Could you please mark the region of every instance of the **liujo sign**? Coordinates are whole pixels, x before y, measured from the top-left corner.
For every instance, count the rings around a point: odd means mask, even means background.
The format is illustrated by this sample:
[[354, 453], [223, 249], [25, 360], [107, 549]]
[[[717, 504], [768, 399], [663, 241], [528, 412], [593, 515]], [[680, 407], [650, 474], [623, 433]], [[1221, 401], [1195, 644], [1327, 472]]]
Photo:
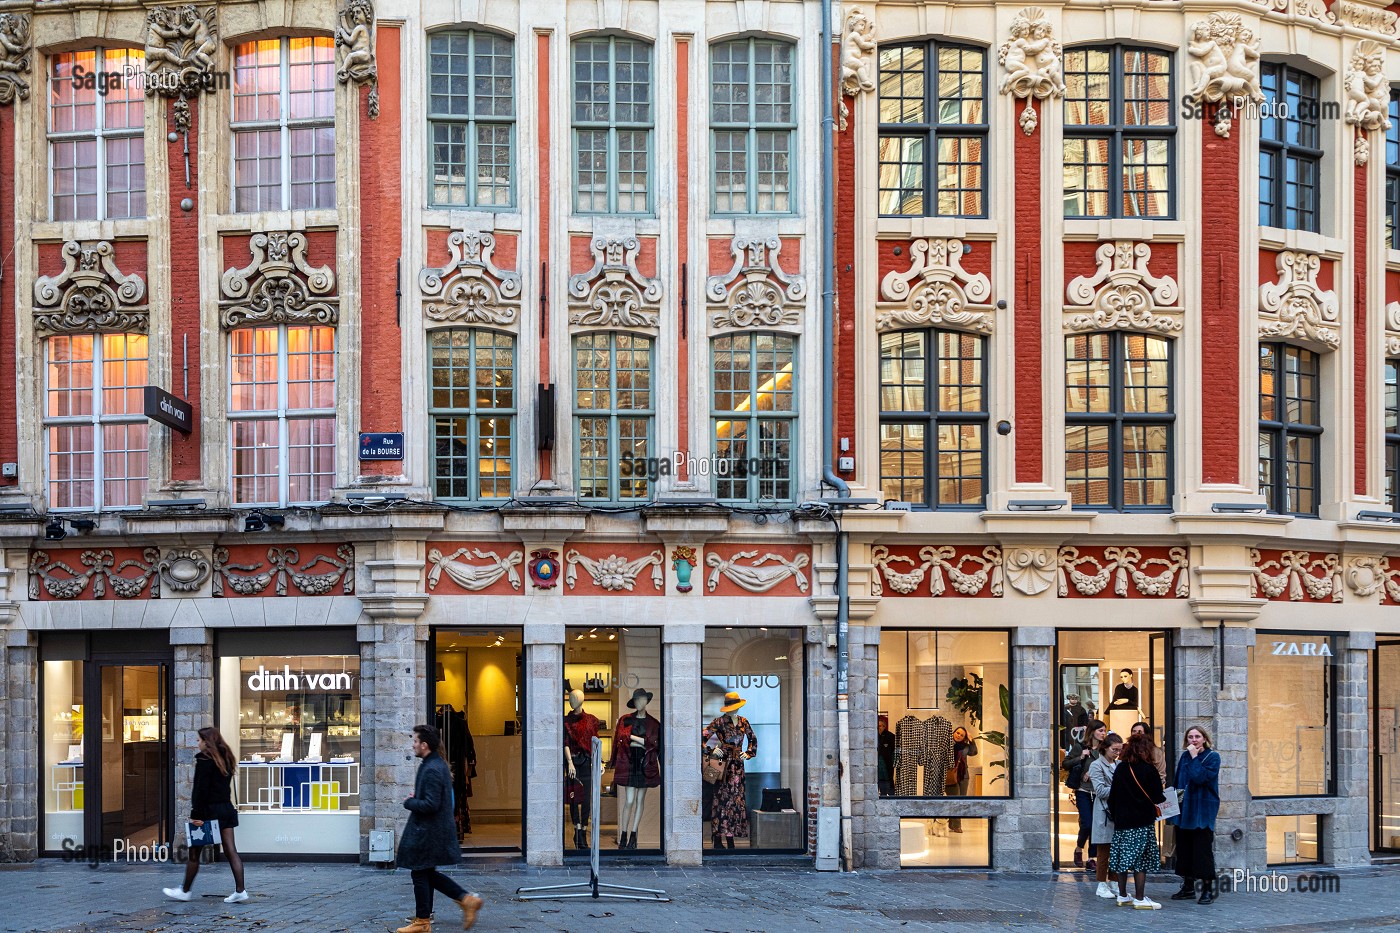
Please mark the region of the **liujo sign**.
[[352, 690], [352, 674], [347, 672], [332, 672], [292, 673], [288, 664], [284, 665], [284, 672], [268, 672], [262, 664], [247, 680], [247, 686], [249, 690], [256, 692], [279, 690], [297, 691], [334, 690]]

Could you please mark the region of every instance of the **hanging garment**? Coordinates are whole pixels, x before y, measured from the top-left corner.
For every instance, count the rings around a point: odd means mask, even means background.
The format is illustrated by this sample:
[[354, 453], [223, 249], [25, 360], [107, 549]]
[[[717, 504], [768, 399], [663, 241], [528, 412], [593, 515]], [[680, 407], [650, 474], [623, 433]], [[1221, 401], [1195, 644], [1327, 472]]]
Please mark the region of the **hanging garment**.
[[924, 767], [923, 782], [923, 797], [944, 797], [945, 778], [947, 770], [955, 765], [952, 737], [952, 726], [949, 721], [938, 715], [934, 715], [923, 723], [925, 733], [921, 763]]
[[918, 768], [924, 752], [925, 727], [923, 722], [911, 715], [906, 715], [896, 725], [895, 762], [895, 795], [902, 797], [911, 797], [918, 796]]
[[712, 807], [712, 834], [717, 836], [747, 838], [749, 834], [749, 818], [745, 790], [745, 739], [749, 759], [757, 753], [757, 738], [749, 722], [745, 717], [723, 715], [713, 720], [702, 732], [702, 754], [708, 754], [712, 751], [703, 745], [713, 736], [717, 736], [720, 740], [726, 763], [724, 775], [715, 785]]

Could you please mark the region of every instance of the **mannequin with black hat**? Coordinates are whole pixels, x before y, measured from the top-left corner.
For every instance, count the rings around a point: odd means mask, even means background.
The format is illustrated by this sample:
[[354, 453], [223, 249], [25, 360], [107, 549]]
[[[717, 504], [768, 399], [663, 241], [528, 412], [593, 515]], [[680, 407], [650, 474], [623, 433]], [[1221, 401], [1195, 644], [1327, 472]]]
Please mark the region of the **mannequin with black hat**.
[[654, 694], [638, 687], [626, 705], [635, 711], [621, 717], [616, 726], [609, 767], [614, 768], [614, 785], [622, 791], [622, 803], [618, 814], [619, 849], [635, 849], [637, 831], [644, 809], [647, 789], [660, 786], [659, 756], [661, 745], [661, 725], [657, 718], [648, 714], [647, 708]]
[[746, 718], [734, 714], [747, 703], [737, 692], [726, 692], [720, 716], [714, 719], [702, 732], [705, 753], [726, 763], [723, 776], [715, 785], [712, 813], [712, 832], [714, 848], [734, 848], [734, 837], [745, 838], [749, 837], [749, 818], [745, 790], [745, 762], [756, 756], [757, 748], [756, 734]]

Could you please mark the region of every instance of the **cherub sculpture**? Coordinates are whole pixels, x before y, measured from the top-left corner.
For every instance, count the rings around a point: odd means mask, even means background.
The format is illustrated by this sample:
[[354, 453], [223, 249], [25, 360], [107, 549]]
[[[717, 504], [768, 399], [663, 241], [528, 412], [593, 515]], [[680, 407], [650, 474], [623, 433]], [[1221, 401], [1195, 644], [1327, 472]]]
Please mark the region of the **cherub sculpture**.
[[30, 70], [30, 30], [27, 16], [16, 13], [0, 13], [0, 104], [11, 104], [16, 98], [27, 99], [29, 95], [29, 85], [23, 76]]
[[374, 30], [375, 14], [372, 0], [348, 0], [340, 15], [340, 24], [336, 31], [335, 41], [341, 56], [337, 77], [342, 84], [350, 82], [369, 85], [368, 107], [370, 119], [378, 118], [379, 100], [377, 81], [377, 68], [374, 51]]
[[1263, 101], [1258, 68], [1258, 40], [1244, 24], [1239, 14], [1212, 13], [1209, 19], [1195, 23], [1187, 49], [1192, 58], [1191, 69], [1193, 84], [1187, 96], [1193, 99], [1209, 102]]
[[208, 74], [213, 71], [217, 44], [217, 36], [215, 24], [215, 10], [212, 6], [202, 13], [194, 5], [186, 5], [180, 12], [181, 23], [180, 32], [188, 41], [188, 56], [187, 67], [193, 69], [200, 75]]
[[1391, 122], [1388, 115], [1389, 95], [1389, 84], [1384, 72], [1384, 49], [1379, 43], [1368, 39], [1359, 42], [1350, 62], [1350, 67], [1345, 77], [1346, 111], [1344, 117], [1346, 123], [1357, 126], [1364, 130], [1391, 129]]
[[1044, 10], [1032, 7], [1021, 10], [1012, 22], [1011, 37], [1000, 47], [999, 60], [1005, 71], [999, 90], [1027, 100], [1019, 121], [1027, 136], [1034, 132], [1038, 119], [1029, 101], [1062, 95], [1065, 89], [1061, 64], [1062, 47], [1054, 38], [1051, 24]]
[[876, 83], [874, 68], [876, 45], [873, 22], [858, 8], [853, 8], [847, 18], [841, 62], [841, 86], [843, 94], [853, 97], [860, 92], [874, 90]]

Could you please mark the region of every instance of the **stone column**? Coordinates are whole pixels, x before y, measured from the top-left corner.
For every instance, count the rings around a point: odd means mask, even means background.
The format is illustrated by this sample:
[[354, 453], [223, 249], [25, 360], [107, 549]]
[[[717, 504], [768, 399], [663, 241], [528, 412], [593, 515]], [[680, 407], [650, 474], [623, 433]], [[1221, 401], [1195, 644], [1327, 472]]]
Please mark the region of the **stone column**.
[[0, 725], [0, 735], [4, 736], [5, 748], [0, 757], [0, 862], [31, 861], [37, 857], [40, 846], [38, 834], [39, 783], [39, 712], [37, 704], [38, 651], [36, 633], [20, 628], [9, 628], [0, 633]]
[[1337, 792], [1335, 815], [1323, 820], [1323, 851], [1329, 863], [1336, 866], [1370, 865], [1370, 773], [1368, 652], [1375, 648], [1376, 638], [1373, 632], [1354, 632], [1338, 639], [1333, 674], [1333, 688], [1336, 698], [1336, 746], [1333, 752], [1336, 765]]
[[1021, 627], [1011, 631], [1014, 670], [1012, 744], [1010, 750], [1017, 806], [1008, 809], [996, 826], [993, 847], [993, 866], [1001, 870], [1041, 872], [1050, 870], [1052, 862], [1052, 818], [1051, 795], [1055, 790], [1054, 734], [1051, 701], [1054, 690], [1052, 663], [1052, 651], [1057, 639], [1055, 629], [1047, 627]]
[[193, 749], [196, 744], [199, 729], [214, 724], [214, 663], [211, 630], [200, 626], [182, 626], [169, 629], [173, 655], [173, 692], [169, 734], [175, 763], [175, 820], [178, 827], [189, 817], [194, 769]]
[[563, 649], [565, 630], [563, 622], [535, 623], [525, 628], [524, 689], [526, 715], [525, 734], [525, 853], [528, 865], [557, 866], [563, 864]]
[[368, 859], [368, 834], [372, 831], [392, 831], [396, 846], [408, 815], [401, 802], [412, 792], [418, 764], [410, 749], [412, 727], [426, 718], [427, 627], [414, 621], [423, 608], [423, 602], [399, 607], [409, 618], [399, 616], [387, 601], [374, 600], [366, 604], [367, 618], [357, 626], [357, 638], [361, 645], [361, 733], [362, 737], [361, 826], [361, 858]]
[[[853, 853], [854, 867], [899, 868], [899, 844], [898, 819], [881, 821], [878, 814], [878, 665], [881, 630], [877, 624], [850, 625], [849, 633], [850, 747]], [[881, 853], [894, 856], [887, 863], [881, 860]]]
[[[1251, 809], [1249, 788], [1248, 671], [1249, 650], [1254, 644], [1254, 629], [1238, 626], [1225, 626], [1223, 634], [1216, 633], [1223, 646], [1223, 680], [1219, 665], [1216, 672], [1216, 712], [1214, 721], [1213, 746], [1222, 757], [1219, 785], [1221, 804], [1217, 819], [1215, 852], [1217, 869], [1222, 872], [1248, 866], [1261, 867], [1265, 864], [1266, 824], [1261, 812]], [[1238, 843], [1232, 838], [1237, 829], [1244, 834]]]
[[705, 627], [700, 623], [686, 623], [663, 628], [663, 665], [667, 680], [662, 709], [664, 736], [662, 775], [664, 800], [662, 846], [669, 865], [692, 866], [701, 864], [704, 834], [700, 806], [702, 790], [699, 726], [701, 715], [701, 655]]

